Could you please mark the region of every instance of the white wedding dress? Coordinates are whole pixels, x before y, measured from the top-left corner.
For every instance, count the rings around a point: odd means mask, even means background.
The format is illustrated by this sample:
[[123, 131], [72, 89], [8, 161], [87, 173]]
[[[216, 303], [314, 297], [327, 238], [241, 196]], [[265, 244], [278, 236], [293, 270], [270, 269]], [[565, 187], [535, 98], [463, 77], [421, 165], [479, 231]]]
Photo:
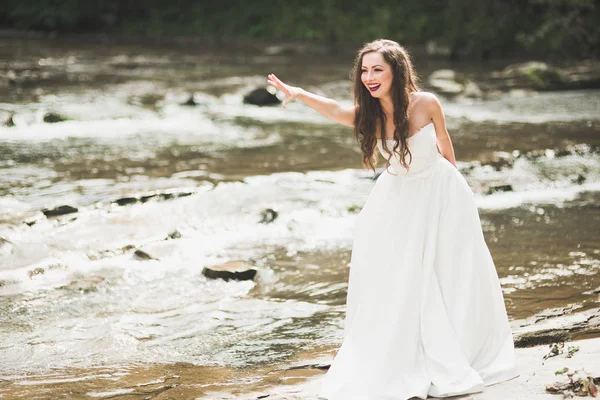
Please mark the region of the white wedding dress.
[[[405, 400], [414, 397], [444, 397], [482, 391], [484, 387], [516, 376], [513, 339], [496, 270], [484, 238], [472, 191], [459, 171], [437, 151], [435, 126], [431, 123], [407, 139], [413, 159], [408, 171], [392, 156], [390, 167], [380, 175], [356, 222], [347, 297], [347, 308], [343, 343], [323, 380], [319, 396], [331, 400]], [[387, 158], [379, 141], [379, 151]], [[391, 140], [387, 145], [391, 151], [393, 144]]]

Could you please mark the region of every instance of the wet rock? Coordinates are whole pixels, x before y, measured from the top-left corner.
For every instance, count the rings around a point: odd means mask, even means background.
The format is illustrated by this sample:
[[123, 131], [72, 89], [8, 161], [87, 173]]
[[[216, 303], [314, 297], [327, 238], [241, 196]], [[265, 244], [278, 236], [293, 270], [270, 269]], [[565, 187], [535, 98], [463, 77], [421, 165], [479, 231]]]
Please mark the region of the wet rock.
[[463, 85], [457, 81], [457, 75], [455, 71], [448, 69], [444, 69], [435, 71], [429, 76], [428, 81], [429, 85], [435, 89], [438, 92], [445, 95], [457, 95], [463, 93]]
[[584, 61], [575, 66], [564, 68], [561, 71], [568, 87], [573, 89], [580, 88], [592, 89], [593, 88], [600, 88], [600, 62]]
[[173, 239], [178, 239], [182, 237], [182, 235], [178, 230], [174, 230], [174, 231], [168, 234], [166, 240]]
[[9, 127], [14, 127], [15, 125], [14, 118], [14, 114], [11, 114], [3, 123], [2, 121], [2, 126]]
[[138, 202], [139, 200], [138, 198], [132, 197], [123, 197], [125, 198], [121, 198], [114, 201], [112, 202], [118, 204], [119, 206], [123, 206], [133, 204]]
[[493, 186], [489, 188], [487, 193], [490, 194], [492, 194], [498, 192], [512, 192], [513, 190], [512, 185], [508, 184], [504, 184], [506, 185], [501, 185]]
[[474, 82], [472, 81], [468, 81], [464, 86], [463, 92], [463, 96], [470, 98], [481, 98], [483, 95], [483, 93], [479, 86]]
[[582, 339], [592, 337], [597, 337], [600, 333], [600, 309], [593, 309], [582, 312], [579, 316], [576, 314], [571, 314], [567, 317], [569, 313], [568, 309], [552, 311], [551, 314], [557, 316], [541, 319], [537, 316], [534, 323], [525, 325], [529, 327], [534, 326], [538, 323], [543, 324], [540, 329], [533, 331], [528, 331], [521, 333], [515, 333], [514, 338], [516, 347], [526, 347], [556, 343]]
[[271, 223], [278, 217], [278, 213], [274, 210], [269, 208], [264, 210], [260, 213], [261, 219], [258, 223], [267, 224]]
[[8, 240], [3, 237], [0, 237], [0, 254], [5, 255], [12, 254], [14, 251], [14, 244]]
[[347, 208], [348, 213], [355, 214], [360, 212], [362, 208], [361, 206], [356, 205], [352, 205], [348, 207]]
[[533, 161], [545, 156], [546, 154], [546, 150], [542, 149], [535, 149], [537, 150], [532, 150], [525, 153], [525, 158], [530, 161]]
[[62, 116], [57, 113], [51, 112], [47, 112], [43, 117], [43, 121], [47, 123], [55, 123], [62, 122], [68, 120], [66, 117]]
[[133, 96], [129, 98], [129, 103], [134, 105], [148, 107], [154, 107], [160, 101], [165, 97], [160, 94], [147, 93], [139, 96]]
[[503, 152], [500, 152], [495, 155], [495, 159], [483, 165], [489, 165], [493, 167], [496, 171], [500, 171], [500, 170], [512, 168], [514, 164], [516, 158], [512, 154]]
[[138, 249], [133, 253], [134, 258], [140, 261], [154, 260], [158, 260], [158, 259], [153, 257], [147, 253], [143, 251]]
[[110, 257], [121, 255], [132, 250], [136, 248], [135, 245], [127, 245], [123, 247], [118, 249], [109, 249], [92, 252], [87, 255], [90, 260], [97, 260]]
[[244, 96], [243, 101], [244, 104], [250, 104], [260, 106], [265, 106], [276, 105], [281, 103], [279, 99], [273, 94], [264, 88], [257, 88], [252, 91]]
[[312, 369], [327, 370], [330, 368], [330, 364], [308, 364], [304, 365], [302, 365], [292, 366], [285, 369], [289, 370], [306, 369]]
[[78, 212], [78, 209], [74, 207], [67, 205], [62, 205], [52, 209], [43, 209], [42, 212], [46, 217], [50, 217], [59, 216], [67, 214], [74, 213]]
[[179, 104], [183, 106], [195, 107], [197, 106], [204, 107], [208, 107], [212, 103], [214, 103], [216, 99], [212, 96], [206, 93], [193, 93], [188, 95], [187, 99]]
[[533, 61], [522, 63], [509, 65], [500, 72], [494, 72], [490, 75], [496, 82], [496, 84], [505, 89], [518, 88], [530, 88], [540, 90], [544, 90], [566, 88], [568, 85], [568, 80], [566, 74], [558, 68], [553, 67], [543, 62]]
[[514, 343], [516, 348], [530, 347], [568, 341], [571, 340], [571, 335], [568, 329], [550, 329], [546, 330], [524, 333], [514, 338]]
[[41, 220], [45, 218], [41, 216], [45, 215], [44, 214], [40, 212], [41, 213], [37, 213], [33, 216], [25, 220], [24, 223], [29, 226], [32, 226]]
[[27, 274], [30, 279], [32, 279], [36, 276], [41, 275], [45, 273], [45, 271], [43, 268], [39, 267], [36, 268], [27, 272]]
[[144, 203], [152, 199], [169, 200], [182, 197], [186, 197], [191, 195], [195, 193], [196, 192], [168, 192], [166, 193], [158, 193], [142, 196], [139, 199], [140, 202]]
[[180, 104], [182, 105], [185, 106], [196, 106], [197, 104], [195, 100], [193, 95], [190, 95], [188, 99], [184, 102]]
[[582, 174], [579, 174], [571, 180], [572, 182], [573, 183], [582, 185], [580, 184], [582, 184], [586, 181], [586, 177]]
[[253, 280], [257, 273], [257, 269], [253, 266], [242, 261], [236, 261], [210, 267], [205, 267], [202, 272], [204, 276], [210, 279], [222, 279], [226, 281], [233, 280]]

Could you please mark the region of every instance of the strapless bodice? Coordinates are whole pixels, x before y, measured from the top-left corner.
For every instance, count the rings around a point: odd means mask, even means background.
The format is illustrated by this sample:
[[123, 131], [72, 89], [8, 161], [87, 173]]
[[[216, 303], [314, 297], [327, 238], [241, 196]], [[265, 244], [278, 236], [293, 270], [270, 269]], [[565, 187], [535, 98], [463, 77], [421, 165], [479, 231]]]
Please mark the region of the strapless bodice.
[[[412, 162], [410, 156], [406, 155], [406, 161], [410, 163], [408, 170], [400, 164], [400, 156], [394, 153], [390, 160], [390, 165], [387, 172], [400, 175], [411, 175], [425, 170], [434, 164], [438, 160], [443, 157], [439, 152], [437, 148], [435, 127], [433, 123], [429, 123], [407, 139], [407, 143], [412, 156]], [[380, 138], [377, 144], [380, 152], [387, 161], [389, 154], [384, 151]], [[387, 148], [391, 152], [394, 144], [394, 139], [387, 139]]]

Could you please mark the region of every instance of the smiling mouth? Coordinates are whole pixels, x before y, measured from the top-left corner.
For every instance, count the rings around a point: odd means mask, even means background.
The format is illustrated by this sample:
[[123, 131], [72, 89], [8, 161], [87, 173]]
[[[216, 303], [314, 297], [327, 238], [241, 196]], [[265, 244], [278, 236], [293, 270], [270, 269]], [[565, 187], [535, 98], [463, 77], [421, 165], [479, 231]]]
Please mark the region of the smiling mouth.
[[368, 85], [368, 89], [372, 92], [374, 92], [378, 90], [381, 85], [379, 84], [376, 84], [372, 85]]

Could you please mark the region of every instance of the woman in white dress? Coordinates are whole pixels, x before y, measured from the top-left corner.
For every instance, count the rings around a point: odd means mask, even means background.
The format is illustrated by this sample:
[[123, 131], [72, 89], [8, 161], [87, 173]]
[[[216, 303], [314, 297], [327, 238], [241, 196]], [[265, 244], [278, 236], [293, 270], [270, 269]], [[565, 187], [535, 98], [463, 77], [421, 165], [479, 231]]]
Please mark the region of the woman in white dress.
[[374, 153], [378, 150], [387, 162], [356, 221], [351, 260], [343, 343], [323, 380], [320, 396], [330, 400], [404, 400], [412, 398], [445, 397], [483, 391], [483, 387], [516, 377], [513, 340], [495, 267], [483, 235], [472, 191], [456, 167], [454, 153], [441, 106], [435, 95], [419, 91], [410, 58], [404, 48], [394, 41], [378, 40], [366, 45], [357, 55], [354, 74], [354, 107], [343, 108], [335, 101], [286, 84], [270, 73], [268, 83], [286, 94], [282, 106], [297, 98], [329, 119], [354, 128], [355, 136], [361, 147], [364, 163], [374, 169]]

